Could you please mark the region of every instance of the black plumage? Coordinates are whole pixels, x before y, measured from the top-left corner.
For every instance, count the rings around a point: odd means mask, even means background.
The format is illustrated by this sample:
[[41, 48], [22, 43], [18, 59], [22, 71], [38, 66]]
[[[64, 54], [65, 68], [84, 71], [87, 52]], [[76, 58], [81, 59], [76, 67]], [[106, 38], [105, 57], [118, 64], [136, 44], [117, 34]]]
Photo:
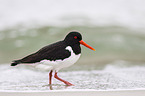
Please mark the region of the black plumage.
[[[16, 60], [12, 62], [11, 66], [16, 66], [17, 64], [24, 63], [36, 63], [41, 61], [42, 60], [48, 60], [52, 61], [59, 60], [64, 60], [66, 58], [70, 57], [71, 54], [69, 50], [65, 49], [67, 46], [71, 46], [72, 49], [76, 55], [80, 54], [81, 52], [80, 44], [79, 42], [82, 38], [80, 34], [81, 33], [75, 32], [70, 32], [63, 41], [60, 41], [50, 45], [44, 47], [39, 50], [35, 53], [29, 55], [19, 60]], [[77, 39], [73, 37], [77, 36]]]

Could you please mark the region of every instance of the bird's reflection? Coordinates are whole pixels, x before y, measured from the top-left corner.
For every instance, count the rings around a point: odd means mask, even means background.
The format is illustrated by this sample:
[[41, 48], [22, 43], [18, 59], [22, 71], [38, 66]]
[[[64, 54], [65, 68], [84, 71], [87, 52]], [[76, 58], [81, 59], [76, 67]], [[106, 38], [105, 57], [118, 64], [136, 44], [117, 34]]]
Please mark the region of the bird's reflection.
[[49, 85], [49, 89], [52, 90], [53, 90], [53, 89], [52, 85]]
[[72, 87], [70, 86], [57, 84], [52, 84], [50, 85], [45, 85], [41, 87], [46, 87], [50, 90], [56, 90], [67, 89], [68, 87]]

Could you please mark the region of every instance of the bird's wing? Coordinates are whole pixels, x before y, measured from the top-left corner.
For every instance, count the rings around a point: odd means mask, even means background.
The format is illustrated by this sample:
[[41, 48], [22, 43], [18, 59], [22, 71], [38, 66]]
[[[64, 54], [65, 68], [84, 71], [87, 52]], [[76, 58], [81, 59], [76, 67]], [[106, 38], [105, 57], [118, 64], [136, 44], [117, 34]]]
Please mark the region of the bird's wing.
[[64, 49], [66, 48], [65, 43], [64, 45], [62, 41], [55, 43], [51, 45], [46, 46], [41, 49], [35, 53], [27, 56], [21, 59], [20, 62], [23, 63], [33, 63], [40, 62], [42, 60], [48, 60], [53, 61], [58, 60], [62, 60], [70, 56], [71, 54], [68, 50]]

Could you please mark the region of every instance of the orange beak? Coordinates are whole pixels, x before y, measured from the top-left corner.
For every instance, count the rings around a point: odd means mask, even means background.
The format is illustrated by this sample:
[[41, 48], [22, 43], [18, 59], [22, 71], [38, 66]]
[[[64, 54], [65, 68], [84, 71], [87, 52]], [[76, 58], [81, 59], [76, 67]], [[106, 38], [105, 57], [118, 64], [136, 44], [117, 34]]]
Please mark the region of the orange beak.
[[78, 42], [81, 42], [79, 43], [85, 46], [90, 49], [95, 51], [96, 50], [87, 44], [82, 40]]

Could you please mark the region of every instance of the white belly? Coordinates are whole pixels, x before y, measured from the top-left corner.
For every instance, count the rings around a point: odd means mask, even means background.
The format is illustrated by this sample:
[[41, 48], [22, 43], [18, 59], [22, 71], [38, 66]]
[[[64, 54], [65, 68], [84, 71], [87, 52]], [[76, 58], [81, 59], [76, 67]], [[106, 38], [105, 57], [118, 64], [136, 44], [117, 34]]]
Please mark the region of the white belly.
[[35, 68], [41, 69], [44, 70], [52, 70], [59, 71], [60, 69], [68, 67], [74, 64], [79, 58], [81, 54], [75, 55], [75, 54], [70, 46], [69, 46], [65, 48], [71, 52], [71, 56], [70, 57], [63, 60], [49, 61], [51, 60], [43, 60], [39, 62], [41, 63], [38, 63], [34, 64]]

